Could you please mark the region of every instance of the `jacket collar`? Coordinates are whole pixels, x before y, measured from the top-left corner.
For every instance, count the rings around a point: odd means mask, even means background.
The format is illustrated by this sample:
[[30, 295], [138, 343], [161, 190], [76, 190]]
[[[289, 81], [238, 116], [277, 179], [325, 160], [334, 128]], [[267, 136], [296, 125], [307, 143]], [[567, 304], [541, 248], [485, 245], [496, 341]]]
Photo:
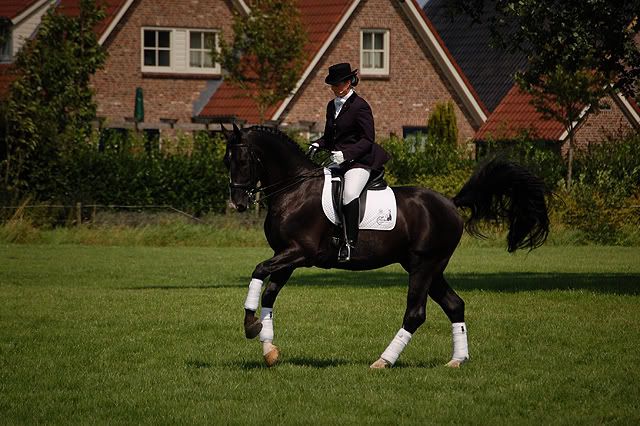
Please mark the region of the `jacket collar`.
[[[347, 99], [336, 118], [337, 119], [343, 115], [349, 108], [350, 106], [358, 96], [356, 92], [354, 91]], [[332, 104], [333, 111], [335, 114], [335, 104], [333, 101]]]

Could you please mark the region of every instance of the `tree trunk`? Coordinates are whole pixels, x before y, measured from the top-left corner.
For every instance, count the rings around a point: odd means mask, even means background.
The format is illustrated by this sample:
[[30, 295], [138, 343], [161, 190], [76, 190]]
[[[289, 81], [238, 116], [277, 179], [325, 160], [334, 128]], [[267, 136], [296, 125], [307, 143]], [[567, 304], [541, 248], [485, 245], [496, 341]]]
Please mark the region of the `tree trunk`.
[[568, 159], [567, 157], [568, 163], [567, 176], [566, 185], [566, 189], [570, 192], [572, 185], [573, 165], [574, 143], [574, 127], [572, 124], [569, 128], [569, 136]]

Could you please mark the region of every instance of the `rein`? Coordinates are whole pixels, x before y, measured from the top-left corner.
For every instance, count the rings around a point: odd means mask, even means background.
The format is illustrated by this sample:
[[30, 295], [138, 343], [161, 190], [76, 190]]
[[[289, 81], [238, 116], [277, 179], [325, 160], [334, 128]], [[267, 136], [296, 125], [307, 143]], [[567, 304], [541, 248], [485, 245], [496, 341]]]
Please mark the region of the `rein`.
[[[258, 175], [257, 164], [263, 169], [261, 161], [255, 154], [249, 144], [243, 143], [231, 145], [234, 148], [243, 148], [248, 150], [250, 160], [250, 175], [248, 183], [236, 183], [230, 180], [229, 185], [229, 189], [238, 189], [245, 190], [252, 204], [257, 204], [258, 202], [255, 197], [259, 193], [265, 193], [264, 197], [259, 201], [261, 201], [279, 194], [294, 186], [299, 184], [311, 178], [321, 176], [317, 173], [322, 170], [324, 165], [303, 173], [263, 187], [257, 187], [257, 183], [259, 179]], [[268, 194], [265, 192], [280, 185], [286, 185], [281, 188]]]
[[[266, 194], [261, 199], [261, 201], [284, 192], [288, 189], [301, 183], [311, 178], [322, 176], [316, 172], [320, 171], [325, 167], [321, 166], [322, 167], [315, 168], [307, 172], [301, 174], [264, 187], [254, 187], [247, 192], [254, 205], [258, 203], [254, 197], [256, 194], [261, 192]], [[286, 184], [285, 186], [269, 194], [265, 192], [271, 188]], [[292, 181], [291, 183], [285, 184], [290, 181]]]

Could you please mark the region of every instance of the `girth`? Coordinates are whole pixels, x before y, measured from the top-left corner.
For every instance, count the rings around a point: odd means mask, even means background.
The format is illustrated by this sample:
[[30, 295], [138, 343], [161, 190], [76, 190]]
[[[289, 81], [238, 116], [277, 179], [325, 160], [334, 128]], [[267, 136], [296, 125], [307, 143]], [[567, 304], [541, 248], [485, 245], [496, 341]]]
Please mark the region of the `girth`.
[[[359, 207], [359, 221], [362, 221], [366, 210], [367, 191], [373, 191], [382, 190], [386, 189], [388, 185], [384, 179], [384, 170], [380, 171], [376, 171], [372, 170], [368, 181], [367, 182], [358, 199]], [[331, 181], [332, 185], [332, 196], [333, 206], [336, 212], [336, 218], [342, 218], [342, 202], [344, 186], [344, 173], [341, 169], [330, 167], [329, 169], [332, 175]]]

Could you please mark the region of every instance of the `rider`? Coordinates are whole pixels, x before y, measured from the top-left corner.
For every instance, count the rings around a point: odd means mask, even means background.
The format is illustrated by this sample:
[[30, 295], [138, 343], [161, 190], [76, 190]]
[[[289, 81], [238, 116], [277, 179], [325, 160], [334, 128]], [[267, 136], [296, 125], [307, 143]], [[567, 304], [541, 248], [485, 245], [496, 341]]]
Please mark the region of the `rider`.
[[346, 240], [339, 250], [338, 261], [343, 262], [349, 261], [354, 247], [357, 241], [359, 221], [359, 210], [358, 199], [372, 171], [381, 172], [384, 164], [390, 157], [375, 141], [374, 119], [369, 104], [352, 89], [359, 83], [358, 69], [352, 70], [349, 63], [339, 63], [329, 67], [329, 73], [324, 80], [331, 88], [336, 97], [328, 103], [327, 108], [324, 135], [310, 145], [310, 153], [313, 154], [319, 148], [331, 150], [331, 160], [339, 166], [344, 175], [343, 206], [343, 224], [346, 236]]

